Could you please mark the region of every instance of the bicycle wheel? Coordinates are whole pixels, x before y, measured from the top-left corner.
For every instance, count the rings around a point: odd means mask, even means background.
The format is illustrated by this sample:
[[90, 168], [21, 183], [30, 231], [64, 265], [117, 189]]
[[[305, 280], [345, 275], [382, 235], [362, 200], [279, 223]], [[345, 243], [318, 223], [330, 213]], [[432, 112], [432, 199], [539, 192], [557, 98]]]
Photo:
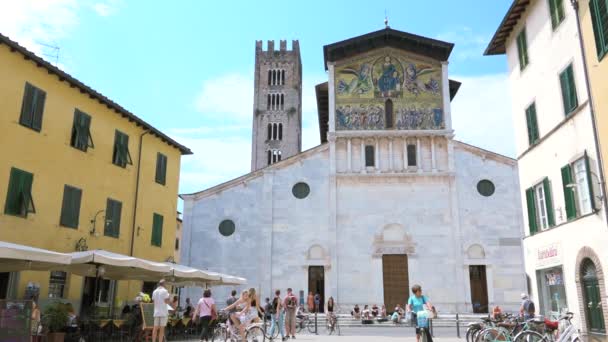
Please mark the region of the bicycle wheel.
[[308, 325], [307, 323], [307, 328], [310, 334], [311, 333], [315, 333], [315, 321], [313, 320], [309, 320]]
[[514, 342], [537, 342], [544, 341], [545, 337], [539, 333], [531, 330], [525, 330], [516, 335], [514, 339]]
[[483, 331], [478, 337], [478, 338], [477, 342], [505, 342], [510, 341], [510, 336], [508, 333], [501, 329], [493, 328], [488, 328]]
[[301, 332], [304, 326], [305, 322], [304, 320], [297, 320], [296, 323], [296, 332], [299, 333]]
[[420, 342], [426, 342], [428, 341], [427, 336], [427, 332], [425, 328], [420, 328]]
[[325, 325], [326, 329], [327, 335], [332, 335], [334, 333], [335, 329], [335, 323], [332, 324], [331, 319], [328, 318]]
[[266, 322], [264, 325], [264, 329], [266, 338], [269, 339], [275, 339], [278, 337], [280, 328], [278, 321], [275, 321], [275, 330], [270, 335], [271, 331], [272, 323], [270, 322]]
[[261, 342], [265, 341], [265, 335], [263, 330], [262, 327], [258, 326], [254, 326], [247, 329], [246, 337], [246, 341], [251, 342]]
[[218, 325], [214, 328], [212, 336], [212, 341], [227, 341], [228, 339], [227, 335], [226, 334], [226, 329]]

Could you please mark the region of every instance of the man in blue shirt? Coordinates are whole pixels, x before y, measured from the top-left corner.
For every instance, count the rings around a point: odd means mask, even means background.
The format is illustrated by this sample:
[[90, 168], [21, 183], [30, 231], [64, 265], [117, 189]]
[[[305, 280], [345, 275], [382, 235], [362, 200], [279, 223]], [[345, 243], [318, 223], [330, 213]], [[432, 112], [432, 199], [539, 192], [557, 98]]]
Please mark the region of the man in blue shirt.
[[[417, 342], [419, 342], [420, 336], [420, 328], [417, 322], [417, 313], [425, 310], [425, 306], [430, 311], [432, 311], [432, 306], [427, 297], [422, 294], [421, 286], [416, 284], [412, 288], [412, 296], [409, 297], [407, 304], [407, 309], [411, 314], [412, 320], [416, 325], [416, 336]], [[432, 341], [430, 334], [426, 329], [427, 341]]]

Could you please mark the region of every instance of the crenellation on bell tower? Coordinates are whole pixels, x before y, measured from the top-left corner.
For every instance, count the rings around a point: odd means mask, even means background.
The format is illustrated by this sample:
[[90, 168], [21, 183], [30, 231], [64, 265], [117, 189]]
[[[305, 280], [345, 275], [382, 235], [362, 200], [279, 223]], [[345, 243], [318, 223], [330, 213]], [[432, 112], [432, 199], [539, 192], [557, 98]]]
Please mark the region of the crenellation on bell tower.
[[279, 43], [279, 50], [275, 50], [274, 41], [268, 40], [265, 51], [262, 40], [257, 40], [256, 44], [255, 63], [253, 125], [251, 170], [254, 171], [280, 161], [301, 152], [302, 100], [302, 67], [298, 41], [293, 39], [290, 51], [287, 47], [287, 41], [282, 39]]

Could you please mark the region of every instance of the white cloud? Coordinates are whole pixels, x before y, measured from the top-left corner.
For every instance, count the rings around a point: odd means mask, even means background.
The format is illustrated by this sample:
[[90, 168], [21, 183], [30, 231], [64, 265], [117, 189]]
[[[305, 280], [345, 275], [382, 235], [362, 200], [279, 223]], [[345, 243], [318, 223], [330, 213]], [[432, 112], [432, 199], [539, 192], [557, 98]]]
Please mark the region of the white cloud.
[[215, 116], [219, 115], [233, 119], [240, 120], [247, 119], [251, 120], [253, 113], [253, 87], [254, 83], [252, 78], [236, 73], [221, 76], [216, 78], [204, 81], [200, 92], [195, 101], [196, 109], [206, 116]]
[[[237, 73], [233, 73], [206, 80], [194, 101], [196, 108], [205, 118], [205, 125], [201, 127], [174, 128], [169, 131], [176, 139], [193, 150], [194, 155], [182, 158], [181, 192], [192, 192], [202, 190], [250, 172], [251, 162], [251, 144], [254, 82], [252, 77]], [[319, 145], [319, 140], [315, 85], [326, 80], [326, 75], [320, 74], [304, 78], [302, 99], [303, 117], [303, 150]]]
[[113, 9], [106, 3], [96, 3], [92, 6], [94, 11], [99, 15], [104, 17], [109, 16], [112, 12]]
[[106, 0], [108, 1], [97, 2], [92, 4], [92, 9], [100, 16], [105, 17], [109, 16], [113, 14], [117, 11], [118, 7], [122, 5], [122, 0]]
[[455, 45], [454, 50], [451, 56], [450, 60], [468, 60], [476, 58], [481, 58], [492, 34], [482, 34], [475, 32], [469, 27], [464, 27], [451, 31], [442, 33], [436, 36], [437, 39], [456, 44]]
[[45, 48], [43, 44], [52, 45], [57, 45], [57, 41], [67, 35], [78, 23], [77, 13], [78, 5], [77, 0], [47, 0], [43, 1], [31, 0], [22, 0], [18, 1], [0, 1], [0, 32], [5, 35], [16, 41], [40, 56], [45, 58]]
[[460, 77], [456, 76], [450, 77], [463, 83], [452, 103], [451, 110], [453, 127], [456, 135], [456, 139], [511, 157], [515, 157], [515, 137], [512, 117], [507, 74], [492, 74], [488, 75]]

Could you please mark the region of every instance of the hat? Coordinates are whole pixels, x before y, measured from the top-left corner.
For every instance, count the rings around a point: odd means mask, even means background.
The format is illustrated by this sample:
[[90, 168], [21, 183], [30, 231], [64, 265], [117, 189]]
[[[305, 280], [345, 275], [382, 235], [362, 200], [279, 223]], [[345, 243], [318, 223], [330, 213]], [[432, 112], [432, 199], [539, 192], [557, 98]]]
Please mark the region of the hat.
[[528, 295], [526, 293], [522, 293], [521, 295], [521, 299], [528, 299]]

